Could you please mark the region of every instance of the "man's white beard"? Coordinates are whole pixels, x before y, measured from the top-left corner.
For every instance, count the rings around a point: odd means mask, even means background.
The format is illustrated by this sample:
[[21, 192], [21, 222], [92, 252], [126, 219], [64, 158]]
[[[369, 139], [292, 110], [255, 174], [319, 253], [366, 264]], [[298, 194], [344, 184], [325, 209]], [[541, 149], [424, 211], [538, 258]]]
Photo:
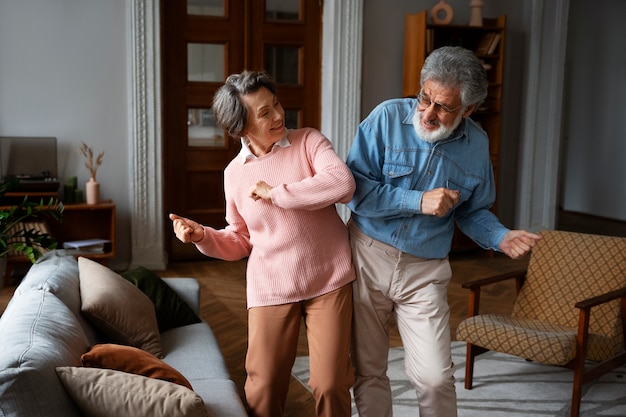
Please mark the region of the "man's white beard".
[[462, 119], [462, 114], [461, 112], [450, 126], [446, 126], [440, 123], [437, 129], [433, 131], [425, 129], [421, 124], [421, 119], [424, 112], [416, 111], [413, 117], [413, 125], [416, 133], [422, 140], [433, 143], [446, 138], [457, 128], [460, 123]]

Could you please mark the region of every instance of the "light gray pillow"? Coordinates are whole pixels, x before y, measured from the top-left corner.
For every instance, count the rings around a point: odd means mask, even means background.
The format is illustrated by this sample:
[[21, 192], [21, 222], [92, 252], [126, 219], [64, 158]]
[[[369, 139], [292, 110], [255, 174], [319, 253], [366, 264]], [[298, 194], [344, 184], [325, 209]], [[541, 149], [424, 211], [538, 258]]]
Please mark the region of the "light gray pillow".
[[116, 343], [130, 345], [147, 351], [159, 358], [163, 358], [161, 341], [156, 316], [154, 304], [143, 292], [121, 276], [103, 265], [84, 257], [78, 258], [81, 301], [81, 311], [93, 325]]

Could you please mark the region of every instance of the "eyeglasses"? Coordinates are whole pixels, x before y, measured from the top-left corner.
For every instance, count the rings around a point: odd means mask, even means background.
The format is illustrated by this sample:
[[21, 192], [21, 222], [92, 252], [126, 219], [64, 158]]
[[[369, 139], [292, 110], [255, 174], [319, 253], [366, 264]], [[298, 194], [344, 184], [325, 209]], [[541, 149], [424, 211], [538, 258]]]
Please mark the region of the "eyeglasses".
[[416, 97], [420, 105], [428, 109], [433, 103], [435, 106], [435, 111], [439, 114], [443, 112], [448, 113], [453, 113], [463, 106], [461, 104], [455, 108], [451, 109], [447, 106], [441, 103], [431, 101], [428, 97], [423, 95], [422, 93], [418, 93]]

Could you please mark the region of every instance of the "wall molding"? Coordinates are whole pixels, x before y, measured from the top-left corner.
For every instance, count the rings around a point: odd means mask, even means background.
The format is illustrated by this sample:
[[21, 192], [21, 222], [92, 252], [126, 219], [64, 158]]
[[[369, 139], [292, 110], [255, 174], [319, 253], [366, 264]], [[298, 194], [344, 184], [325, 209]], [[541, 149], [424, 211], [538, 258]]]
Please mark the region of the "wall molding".
[[[360, 119], [361, 99], [362, 53], [363, 0], [326, 0], [324, 4], [323, 20], [324, 24], [323, 30], [322, 73], [322, 109], [321, 131], [333, 144], [338, 155], [345, 161], [355, 135]], [[345, 205], [337, 204], [337, 210], [345, 222], [349, 216], [349, 211]]]
[[127, 7], [129, 30], [128, 48], [129, 76], [129, 138], [130, 196], [129, 194], [131, 225], [131, 267], [141, 265], [150, 269], [161, 270], [166, 268], [167, 260], [164, 244], [164, 222], [162, 180], [162, 143], [160, 47], [159, 2], [155, 0], [130, 0]]

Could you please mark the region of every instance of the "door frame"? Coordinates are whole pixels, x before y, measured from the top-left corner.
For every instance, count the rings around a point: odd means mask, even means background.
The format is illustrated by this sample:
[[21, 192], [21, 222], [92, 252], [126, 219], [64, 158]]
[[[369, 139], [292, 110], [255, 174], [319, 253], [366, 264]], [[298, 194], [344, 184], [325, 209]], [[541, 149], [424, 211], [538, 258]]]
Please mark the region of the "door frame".
[[[130, 184], [131, 248], [131, 268], [140, 265], [156, 270], [164, 270], [167, 265], [163, 216], [168, 214], [163, 212], [162, 121], [161, 115], [162, 104], [160, 44], [160, 0], [129, 0], [127, 7], [129, 30], [128, 44], [129, 114], [129, 159], [132, 177], [136, 180]], [[321, 130], [333, 143], [339, 155], [345, 158], [360, 119], [363, 0], [325, 0], [323, 14], [322, 71], [322, 111]], [[341, 39], [354, 40], [349, 46]]]

